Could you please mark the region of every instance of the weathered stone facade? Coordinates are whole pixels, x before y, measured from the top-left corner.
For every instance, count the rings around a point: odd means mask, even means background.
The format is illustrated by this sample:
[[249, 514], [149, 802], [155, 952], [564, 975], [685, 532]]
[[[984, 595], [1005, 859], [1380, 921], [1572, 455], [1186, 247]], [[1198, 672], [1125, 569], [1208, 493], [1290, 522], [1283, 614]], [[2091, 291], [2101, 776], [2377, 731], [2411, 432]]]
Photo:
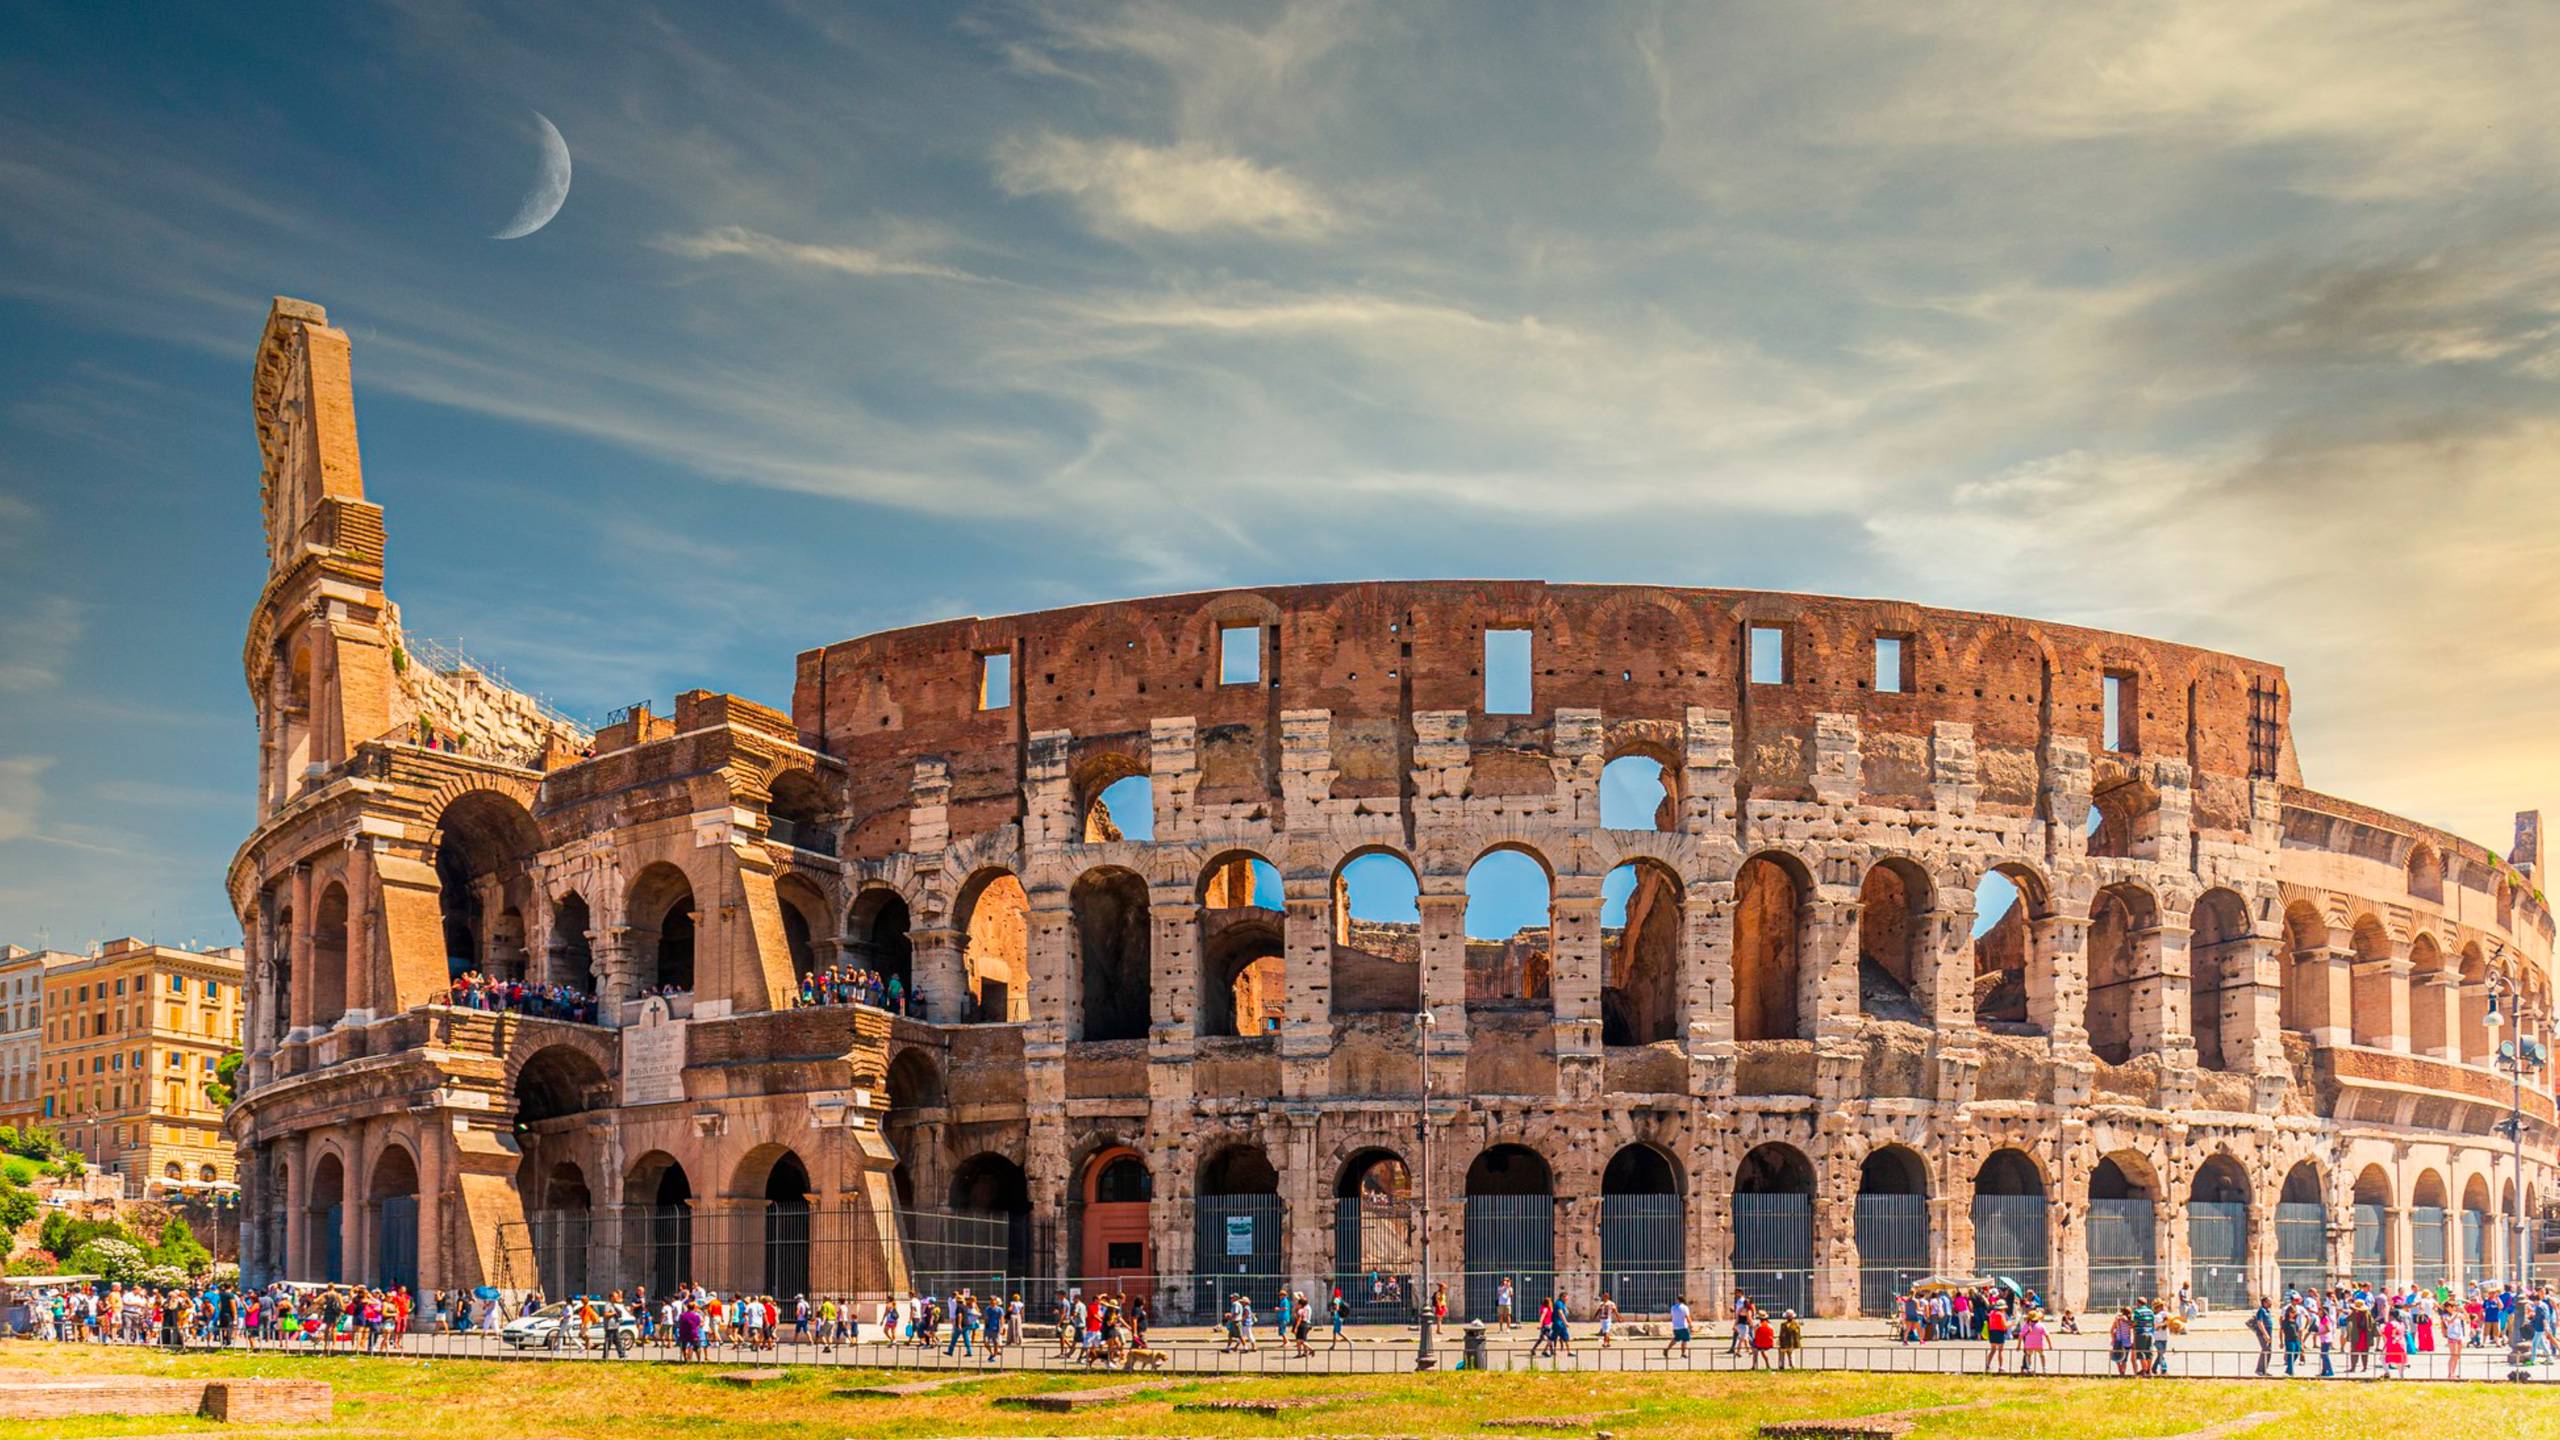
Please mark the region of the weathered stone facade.
[[[257, 366], [273, 570], [246, 659], [270, 758], [267, 810], [231, 874], [252, 953], [249, 1089], [237, 1112], [252, 1269], [404, 1275], [429, 1285], [697, 1278], [869, 1292], [903, 1284], [931, 1211], [996, 1214], [1016, 1277], [1152, 1278], [1162, 1305], [1201, 1298], [1182, 1277], [1241, 1266], [1217, 1242], [1299, 1285], [1410, 1263], [1407, 1234], [1349, 1238], [1405, 1204], [1407, 1177], [1362, 1196], [1380, 1161], [1410, 1167], [1427, 1064], [1437, 1268], [1545, 1275], [1582, 1297], [1652, 1267], [1695, 1300], [1772, 1285], [1830, 1313], [1858, 1305], [1868, 1197], [1918, 1195], [1911, 1269], [2026, 1268], [2070, 1304], [2111, 1298], [2122, 1256], [2090, 1234], [2144, 1216], [2142, 1273], [2173, 1287], [2227, 1220], [2233, 1286], [2307, 1273], [2501, 1271], [2515, 1192], [2487, 1002], [2545, 1023], [2553, 931], [2537, 841], [2511, 857], [2302, 787], [2276, 666], [2116, 634], [1899, 604], [1736, 591], [1501, 582], [1368, 583], [1206, 593], [907, 628], [800, 655], [790, 715], [705, 691], [580, 732], [427, 749], [392, 668], [379, 510], [362, 500], [344, 340], [313, 307], [278, 301]], [[443, 1007], [449, 961], [602, 991], [600, 1025]], [[1548, 890], [1547, 923], [1506, 938], [1468, 936], [1469, 872], [1494, 851], [1528, 855]], [[800, 972], [840, 960], [891, 970], [914, 985], [922, 1016], [789, 1007]], [[1345, 869], [1374, 855], [1411, 877], [1411, 921], [1349, 913]], [[1487, 634], [1528, 631], [1527, 703], [1492, 713]], [[1603, 771], [1633, 759], [1660, 783], [1660, 805], [1603, 825]], [[2550, 1192], [2546, 1076], [2527, 1095], [2526, 1210]], [[2025, 1205], [2041, 1254], [2003, 1256], [1975, 1228]], [[2019, 902], [1977, 938], [1976, 904], [1997, 871]], [[1140, 778], [1150, 814], [1096, 809], [1106, 788]]]

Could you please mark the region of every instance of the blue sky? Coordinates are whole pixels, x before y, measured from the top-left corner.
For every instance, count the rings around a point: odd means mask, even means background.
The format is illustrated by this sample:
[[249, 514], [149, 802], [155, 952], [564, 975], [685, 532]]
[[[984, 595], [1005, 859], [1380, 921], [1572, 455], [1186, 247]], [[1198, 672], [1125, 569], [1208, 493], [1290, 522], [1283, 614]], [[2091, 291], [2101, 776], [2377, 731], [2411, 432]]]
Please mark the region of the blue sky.
[[[2512, 812], [2554, 798], [2560, 368], [2560, 104], [2543, 71], [2560, 15], [2548, 7], [2269, 3], [2252, 5], [1044, 7], [9, 6], [0, 29], [0, 872], [0, 937], [69, 946], [133, 930], [175, 941], [232, 933], [219, 877], [248, 820], [254, 733], [237, 657], [261, 575], [248, 364], [269, 295], [315, 299], [352, 333], [369, 491], [389, 509], [391, 586], [412, 631], [464, 645], [587, 716], [698, 683], [784, 704], [797, 650], [885, 626], [1172, 589], [1377, 576], [1489, 575], [1789, 587], [2012, 611], [2223, 647], [2287, 664], [2310, 782], [2504, 845]], [[567, 208], [526, 240], [492, 242], [532, 178], [537, 108], [577, 156]]]

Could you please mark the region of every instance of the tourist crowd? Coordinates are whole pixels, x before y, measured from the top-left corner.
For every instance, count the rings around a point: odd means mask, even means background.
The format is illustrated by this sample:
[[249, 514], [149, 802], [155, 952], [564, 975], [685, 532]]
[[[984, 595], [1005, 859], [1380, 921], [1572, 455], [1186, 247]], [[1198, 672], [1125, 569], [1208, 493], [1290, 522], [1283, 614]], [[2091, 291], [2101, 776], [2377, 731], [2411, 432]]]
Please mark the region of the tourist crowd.
[[489, 1011], [502, 1011], [589, 1024], [597, 1023], [597, 1003], [595, 997], [567, 985], [544, 985], [488, 976], [475, 969], [464, 973], [452, 983], [450, 1003], [458, 1007]]
[[835, 965], [801, 976], [796, 1003], [801, 1007], [863, 1005], [921, 1019], [924, 1015], [923, 995], [910, 989], [903, 977], [863, 967]]
[[112, 1286], [104, 1291], [56, 1287], [36, 1303], [40, 1329], [49, 1324], [52, 1338], [69, 1342], [166, 1346], [307, 1346], [397, 1352], [411, 1324], [413, 1300], [406, 1288], [274, 1285], [245, 1291], [227, 1282], [190, 1289]]

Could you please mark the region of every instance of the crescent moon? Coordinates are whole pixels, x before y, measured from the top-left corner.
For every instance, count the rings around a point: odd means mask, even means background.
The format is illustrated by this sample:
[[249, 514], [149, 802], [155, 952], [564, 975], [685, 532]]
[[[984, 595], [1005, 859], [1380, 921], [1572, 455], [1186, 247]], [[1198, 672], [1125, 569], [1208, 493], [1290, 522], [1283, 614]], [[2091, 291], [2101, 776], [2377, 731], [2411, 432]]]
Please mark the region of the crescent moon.
[[560, 132], [547, 117], [537, 111], [533, 114], [542, 131], [543, 151], [541, 170], [514, 218], [490, 238], [508, 240], [527, 236], [543, 228], [564, 205], [571, 185], [572, 169], [570, 153]]

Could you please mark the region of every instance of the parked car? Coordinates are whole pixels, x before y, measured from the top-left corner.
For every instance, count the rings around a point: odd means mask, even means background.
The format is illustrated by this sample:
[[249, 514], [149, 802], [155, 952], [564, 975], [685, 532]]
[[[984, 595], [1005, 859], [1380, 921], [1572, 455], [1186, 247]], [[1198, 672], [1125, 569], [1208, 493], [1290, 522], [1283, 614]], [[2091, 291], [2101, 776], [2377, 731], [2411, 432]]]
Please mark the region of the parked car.
[[[515, 1349], [575, 1348], [581, 1342], [574, 1323], [569, 1333], [562, 1333], [563, 1320], [569, 1309], [568, 1303], [552, 1303], [507, 1323], [499, 1332], [503, 1341]], [[601, 1348], [608, 1324], [618, 1331], [625, 1345], [637, 1344], [638, 1322], [627, 1308], [600, 1301], [592, 1303], [598, 1319], [584, 1326], [583, 1342], [586, 1348]]]

